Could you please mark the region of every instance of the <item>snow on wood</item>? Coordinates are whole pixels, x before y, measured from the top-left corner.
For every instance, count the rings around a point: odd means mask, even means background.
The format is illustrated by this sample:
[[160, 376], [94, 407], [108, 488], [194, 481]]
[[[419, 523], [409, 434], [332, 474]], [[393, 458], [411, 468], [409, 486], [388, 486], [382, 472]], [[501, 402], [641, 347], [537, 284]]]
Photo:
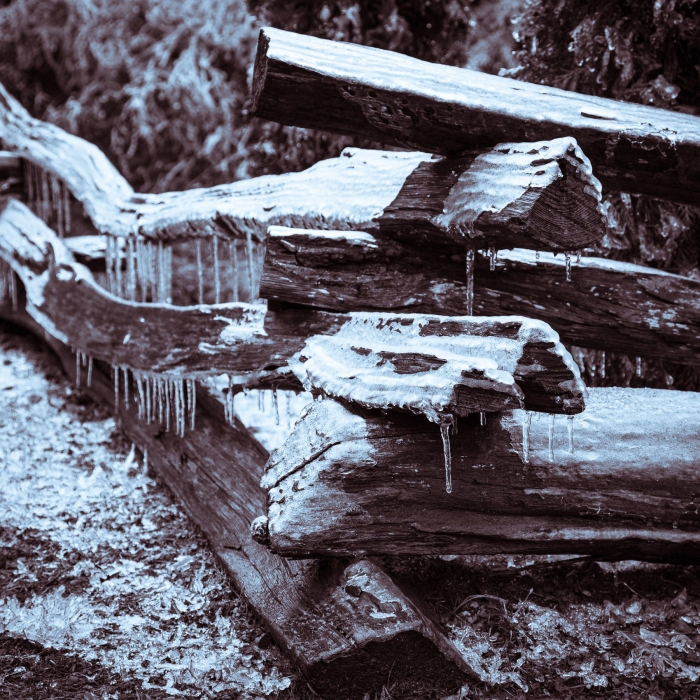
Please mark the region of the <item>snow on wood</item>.
[[[599, 258], [558, 255], [518, 249], [498, 251], [494, 256], [494, 271], [490, 270], [489, 254], [475, 255], [473, 312], [489, 316], [518, 314], [545, 321], [554, 327], [564, 341], [580, 346], [696, 365], [700, 356], [700, 281], [651, 268]], [[354, 233], [350, 239], [344, 233], [271, 227], [260, 289], [264, 298], [335, 311], [386, 311], [463, 315], [466, 310], [466, 278], [463, 249], [458, 245], [426, 256], [423, 249], [406, 241], [389, 240], [379, 233]]]
[[[258, 483], [268, 454], [236, 418], [232, 426], [226, 421], [222, 404], [201, 386], [197, 388], [198, 430], [181, 437], [140, 421], [134, 403], [114, 406], [122, 430], [148, 457], [149, 463], [180, 501], [196, 525], [201, 528], [231, 580], [283, 650], [299, 665], [318, 691], [331, 697], [350, 700], [369, 692], [378, 692], [391, 672], [407, 679], [433, 673], [457, 690], [472, 670], [456, 647], [375, 562], [359, 560], [349, 563], [324, 560], [286, 561], [250, 538], [250, 522], [264, 509], [265, 495]], [[92, 385], [86, 391], [110, 406], [115, 404], [107, 368], [96, 364]], [[25, 326], [43, 338], [45, 330], [21, 310], [13, 312], [11, 306], [0, 304], [0, 316]], [[75, 380], [74, 358], [69, 348], [48, 335], [46, 339], [59, 357], [67, 374]]]
[[459, 428], [452, 437], [452, 494], [445, 494], [440, 430], [424, 418], [400, 413], [381, 414], [327, 400], [311, 405], [284, 445], [270, 457], [262, 483], [268, 493], [269, 541], [274, 550], [286, 556], [393, 554], [579, 553], [611, 558], [695, 561], [700, 554], [700, 519], [695, 499], [700, 450], [700, 394], [665, 390], [611, 388], [590, 390], [585, 412], [575, 417], [555, 417], [515, 410], [489, 416], [482, 426], [475, 416], [458, 420]]
[[533, 141], [569, 136], [574, 137], [593, 163], [594, 172], [606, 188], [661, 197], [694, 205], [700, 192], [700, 119], [694, 116], [526, 83], [451, 66], [435, 65], [389, 51], [266, 28], [261, 30], [254, 70], [253, 107], [257, 116], [296, 126], [314, 128], [366, 137], [378, 142], [450, 155], [512, 141]]
[[386, 410], [406, 410], [427, 416], [432, 422], [443, 423], [445, 419], [480, 411], [497, 411], [509, 407], [522, 407], [554, 413], [577, 413], [583, 410], [585, 389], [577, 366], [552, 329], [546, 324], [520, 317], [456, 317], [354, 313], [336, 333], [310, 337], [298, 356], [292, 359], [291, 368], [308, 391], [342, 399], [365, 407]]
[[447, 236], [470, 239], [475, 245], [522, 246], [556, 250], [576, 250], [599, 240], [605, 231], [600, 203], [600, 185], [592, 174], [590, 163], [572, 138], [564, 138], [532, 144], [505, 143], [492, 150], [448, 161], [422, 153], [403, 153], [347, 149], [340, 158], [323, 161], [302, 173], [268, 176], [217, 187], [159, 194], [136, 194], [98, 148], [52, 125], [32, 118], [0, 85], [0, 144], [30, 164], [26, 174], [25, 191], [34, 211], [61, 234], [77, 217], [71, 213], [69, 194], [81, 203], [98, 232], [120, 237], [140, 237], [152, 242], [202, 237], [264, 241], [268, 225], [348, 229], [390, 228], [402, 235], [417, 235], [439, 240]]

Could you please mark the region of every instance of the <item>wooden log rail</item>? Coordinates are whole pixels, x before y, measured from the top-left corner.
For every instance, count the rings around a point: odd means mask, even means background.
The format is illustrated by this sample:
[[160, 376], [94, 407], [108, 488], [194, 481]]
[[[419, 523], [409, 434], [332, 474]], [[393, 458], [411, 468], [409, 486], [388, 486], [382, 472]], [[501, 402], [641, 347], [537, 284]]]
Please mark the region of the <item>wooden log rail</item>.
[[[282, 368], [301, 350], [310, 360], [304, 367], [311, 368], [315, 354], [306, 348], [310, 342], [319, 345], [322, 335], [339, 349], [345, 336], [356, 337], [357, 328], [363, 328], [367, 338], [365, 354], [390, 351], [392, 346], [371, 334], [383, 328], [418, 329], [432, 347], [434, 353], [443, 344], [453, 359], [459, 351], [465, 357], [457, 364], [448, 402], [458, 413], [468, 409], [490, 411], [508, 404], [551, 413], [575, 413], [582, 410], [585, 389], [574, 361], [548, 325], [515, 316], [501, 319], [410, 315], [337, 314], [292, 307], [269, 310], [263, 305], [239, 303], [185, 307], [133, 302], [117, 298], [96, 284], [89, 270], [76, 262], [62, 240], [20, 202], [10, 201], [0, 215], [0, 258], [10, 265], [27, 289], [27, 311], [38, 323], [51, 328], [52, 335], [91, 357], [127, 371], [148, 375], [149, 383], [158, 373], [188, 379], [227, 373], [250, 385], [250, 377]], [[279, 388], [301, 388], [300, 382], [289, 372], [278, 376]], [[397, 373], [407, 380], [406, 361], [393, 356]], [[426, 396], [440, 393], [429, 381], [422, 387]], [[438, 370], [447, 360], [426, 358]], [[419, 364], [419, 355], [413, 352], [411, 363]], [[332, 394], [335, 390], [326, 385], [320, 388]], [[505, 343], [509, 353], [501, 352]], [[297, 373], [301, 379], [306, 369]], [[387, 357], [383, 361], [394, 367]]]
[[601, 239], [604, 229], [599, 182], [592, 176], [590, 162], [571, 137], [536, 143], [505, 143], [448, 160], [421, 153], [397, 153], [347, 150], [341, 158], [323, 161], [304, 173], [268, 176], [212, 188], [160, 194], [136, 194], [98, 148], [52, 125], [32, 118], [0, 84], [0, 145], [27, 162], [25, 188], [29, 199], [36, 200], [34, 208], [59, 234], [79, 218], [69, 212], [68, 193], [82, 204], [97, 232], [119, 237], [141, 237], [152, 242], [207, 237], [264, 241], [268, 225], [298, 225], [321, 228], [378, 228], [440, 245], [446, 236], [477, 246], [534, 247], [543, 250], [578, 250]]
[[[83, 390], [113, 408], [123, 433], [147, 454], [149, 463], [207, 537], [217, 557], [238, 591], [253, 609], [281, 648], [297, 663], [318, 692], [340, 700], [350, 700], [379, 692], [389, 676], [419, 683], [431, 678], [443, 694], [454, 693], [474, 672], [437, 623], [372, 560], [284, 560], [250, 538], [251, 520], [263, 510], [265, 497], [259, 483], [268, 454], [236, 418], [231, 426], [225, 419], [223, 406], [203, 387], [197, 387], [197, 430], [182, 437], [140, 420], [134, 404], [115, 403], [108, 366], [95, 363], [91, 385]], [[75, 357], [70, 348], [51, 336], [52, 326], [41, 326], [23, 310], [23, 295], [21, 289], [18, 309], [0, 298], [0, 317], [26, 327], [50, 344], [70, 378], [76, 379]]]
[[[475, 255], [473, 312], [489, 316], [519, 314], [545, 321], [554, 327], [565, 342], [585, 347], [693, 365], [700, 364], [700, 282], [651, 268], [594, 257], [574, 258], [524, 250], [500, 251], [494, 257], [494, 272], [488, 255]], [[262, 297], [332, 311], [391, 311], [460, 315], [465, 313], [467, 293], [464, 257], [459, 246], [427, 255], [421, 247], [362, 232], [336, 232], [270, 227], [260, 289]]]
[[586, 412], [574, 418], [535, 416], [519, 410], [490, 415], [483, 426], [475, 416], [459, 420], [459, 429], [451, 438], [452, 494], [444, 493], [443, 448], [439, 429], [420, 417], [396, 413], [386, 415], [329, 400], [314, 404], [296, 426], [284, 446], [270, 457], [262, 483], [268, 494], [268, 537], [273, 550], [286, 556], [406, 554], [581, 553], [601, 558], [696, 561], [700, 558], [700, 527], [698, 473], [700, 466], [700, 394], [663, 390], [610, 388], [589, 390]]
[[253, 80], [253, 109], [258, 116], [286, 124], [360, 136], [379, 142], [436, 153], [453, 155], [507, 141], [534, 141], [565, 136], [574, 138], [592, 162], [595, 176], [609, 189], [655, 196], [696, 206], [700, 192], [700, 119], [694, 116], [570, 92], [453, 67], [432, 64], [388, 51], [265, 28], [260, 33]]

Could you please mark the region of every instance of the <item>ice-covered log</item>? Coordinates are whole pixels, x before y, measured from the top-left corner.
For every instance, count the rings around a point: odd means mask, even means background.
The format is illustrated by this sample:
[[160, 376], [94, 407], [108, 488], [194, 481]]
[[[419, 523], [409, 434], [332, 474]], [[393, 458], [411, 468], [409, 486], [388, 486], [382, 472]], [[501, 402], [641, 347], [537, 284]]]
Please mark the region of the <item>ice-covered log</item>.
[[565, 136], [573, 136], [593, 163], [594, 172], [606, 188], [655, 196], [695, 205], [700, 194], [700, 118], [691, 115], [585, 95], [448, 66], [432, 64], [389, 51], [266, 28], [260, 34], [253, 81], [253, 107], [257, 116], [286, 124], [366, 137], [378, 142], [444, 154], [457, 154], [469, 149], [489, 147], [505, 141], [535, 141]]
[[48, 198], [50, 186], [42, 180], [44, 172], [57, 179], [81, 203], [98, 232], [120, 237], [139, 236], [147, 240], [169, 241], [195, 237], [265, 240], [268, 225], [370, 230], [381, 228], [398, 235], [441, 241], [444, 237], [467, 238], [477, 245], [521, 246], [552, 250], [577, 250], [602, 238], [604, 228], [600, 204], [600, 185], [591, 173], [590, 163], [572, 139], [564, 138], [532, 144], [507, 143], [450, 161], [420, 153], [402, 153], [349, 149], [339, 158], [324, 161], [303, 172], [257, 178], [211, 188], [159, 194], [137, 194], [97, 147], [50, 124], [32, 118], [0, 85], [0, 144], [41, 171], [30, 175], [33, 190]]
[[458, 420], [459, 430], [452, 437], [452, 494], [444, 493], [443, 448], [439, 429], [422, 417], [396, 413], [384, 415], [328, 400], [314, 404], [297, 424], [285, 445], [270, 456], [262, 483], [268, 494], [269, 539], [273, 549], [286, 556], [309, 555], [551, 553], [581, 553], [607, 558], [697, 561], [700, 557], [700, 517], [697, 500], [700, 459], [700, 394], [658, 389], [590, 389], [585, 413], [569, 418], [529, 414], [518, 409], [488, 416], [484, 426], [474, 417]]
[[[516, 314], [539, 319], [551, 324], [565, 341], [576, 345], [691, 365], [700, 364], [700, 281], [643, 266], [599, 258], [567, 256], [518, 249], [513, 251], [501, 250], [494, 257], [494, 272], [488, 254], [475, 254], [473, 310], [476, 314], [494, 316]], [[462, 315], [466, 312], [467, 284], [463, 251], [459, 245], [427, 255], [421, 247], [364, 232], [333, 232], [271, 227], [259, 293], [265, 298], [334, 311], [388, 311]]]
[[336, 330], [347, 317], [341, 315], [290, 308], [279, 312], [268, 310], [264, 304], [231, 303], [208, 306], [179, 307], [166, 304], [137, 303], [117, 298], [98, 285], [87, 268], [75, 262], [65, 243], [21, 203], [11, 200], [0, 215], [0, 255], [13, 269], [27, 290], [28, 311], [38, 322], [51, 329], [52, 335], [84, 353], [114, 366], [155, 373], [165, 372], [177, 375], [200, 376], [225, 373], [246, 374], [285, 365], [289, 357], [299, 350], [309, 335]]
[[519, 317], [454, 317], [402, 314], [354, 313], [336, 333], [310, 337], [298, 356], [292, 359], [290, 367], [308, 391], [341, 399], [364, 407], [385, 410], [404, 410], [423, 415], [437, 423], [474, 412], [498, 411], [510, 407], [523, 407], [529, 410], [574, 414], [583, 410], [585, 389], [577, 366], [554, 332], [547, 324]]
[[[250, 538], [250, 521], [264, 509], [265, 495], [258, 483], [268, 454], [237, 419], [233, 426], [225, 421], [223, 407], [202, 387], [197, 388], [197, 430], [181, 438], [138, 419], [133, 401], [129, 409], [121, 402], [115, 412], [124, 434], [148, 455], [148, 462], [177, 497], [195, 523], [203, 531], [232, 582], [282, 649], [299, 665], [317, 691], [332, 699], [353, 700], [367, 693], [377, 694], [388, 677], [407, 679], [439, 678], [443, 692], [455, 692], [471, 674], [468, 664], [434, 621], [374, 562], [366, 560], [347, 562], [322, 559], [287, 562]], [[14, 311], [0, 300], [0, 317], [21, 324], [48, 341], [60, 359], [68, 375], [75, 379], [75, 359], [69, 348], [50, 336], [21, 309]], [[104, 367], [96, 363], [91, 387], [84, 390], [109, 405], [113, 404], [111, 381]]]

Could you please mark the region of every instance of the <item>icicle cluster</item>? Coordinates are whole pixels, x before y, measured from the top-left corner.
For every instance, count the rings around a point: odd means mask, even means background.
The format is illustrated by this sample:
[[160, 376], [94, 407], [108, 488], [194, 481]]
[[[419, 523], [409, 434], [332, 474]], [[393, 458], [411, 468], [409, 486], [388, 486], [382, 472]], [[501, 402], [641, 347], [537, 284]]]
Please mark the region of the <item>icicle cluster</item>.
[[18, 282], [16, 274], [9, 264], [0, 259], [0, 302], [10, 301], [13, 311], [18, 311]]
[[76, 386], [80, 389], [82, 381], [81, 376], [83, 367], [87, 369], [86, 384], [88, 388], [92, 386], [93, 362], [93, 358], [85, 353], [80, 351], [75, 351], [76, 359]]
[[70, 205], [70, 194], [63, 181], [59, 178], [28, 160], [24, 160], [24, 182], [26, 202], [28, 207], [49, 226], [55, 229], [61, 239], [70, 229], [71, 220]]
[[109, 291], [116, 296], [134, 301], [161, 303], [170, 303], [172, 294], [172, 249], [160, 241], [156, 243], [138, 236], [121, 237], [106, 235], [106, 268]]
[[177, 436], [184, 437], [186, 427], [193, 431], [195, 427], [196, 397], [196, 380], [159, 374], [133, 371], [126, 367], [112, 367], [115, 407], [119, 406], [120, 399], [128, 409], [132, 395], [137, 407], [139, 418], [149, 424], [157, 422], [169, 432], [172, 426]]

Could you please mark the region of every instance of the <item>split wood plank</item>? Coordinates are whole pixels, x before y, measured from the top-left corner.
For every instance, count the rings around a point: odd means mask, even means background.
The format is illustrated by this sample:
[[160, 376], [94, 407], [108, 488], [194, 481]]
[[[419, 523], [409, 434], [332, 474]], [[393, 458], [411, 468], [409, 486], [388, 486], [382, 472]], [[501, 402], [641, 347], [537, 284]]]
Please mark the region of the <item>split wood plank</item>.
[[[148, 426], [137, 418], [134, 403], [127, 409], [122, 402], [115, 411], [123, 432], [147, 455], [150, 463], [206, 536], [235, 587], [254, 610], [281, 648], [298, 664], [317, 690], [329, 697], [351, 700], [380, 690], [390, 673], [395, 678], [423, 680], [431, 677], [447, 692], [454, 692], [472, 672], [466, 661], [437, 625], [392, 580], [376, 563], [368, 560], [343, 561], [322, 559], [299, 561], [284, 560], [250, 538], [250, 522], [263, 510], [265, 497], [258, 483], [268, 454], [237, 419], [233, 426], [225, 422], [223, 407], [205, 388], [197, 387], [197, 429], [182, 439], [156, 425]], [[49, 342], [70, 378], [75, 378], [75, 357], [68, 347], [45, 333], [45, 329], [22, 310], [14, 312], [0, 303], [0, 317], [22, 325]], [[113, 408], [115, 404], [107, 367], [95, 364], [91, 389], [83, 389]]]
[[[52, 329], [51, 334], [90, 356], [116, 367], [125, 367], [141, 373], [167, 373], [173, 376], [201, 377], [225, 373], [237, 376], [237, 381], [253, 387], [256, 375], [266, 384], [273, 372], [278, 388], [301, 389], [301, 385], [286, 368], [288, 361], [303, 348], [309, 337], [335, 334], [357, 320], [353, 314], [337, 314], [291, 306], [275, 309], [243, 303], [183, 307], [127, 301], [113, 296], [97, 284], [88, 269], [74, 262], [67, 245], [21, 203], [11, 200], [0, 215], [0, 256], [14, 269], [28, 291], [28, 312], [41, 324]], [[523, 395], [523, 405], [530, 410], [574, 413], [582, 410], [584, 390], [577, 366], [551, 329], [540, 323], [537, 338], [524, 338], [517, 346], [517, 362], [511, 373]], [[402, 316], [394, 314], [387, 318], [361, 318], [368, 323], [426, 324], [434, 335], [463, 336], [455, 342], [468, 342], [467, 336], [501, 335], [506, 343], [516, 337], [527, 319], [512, 317], [501, 319], [457, 319], [441, 316]]]
[[442, 440], [438, 428], [421, 417], [395, 413], [384, 415], [328, 400], [313, 405], [295, 427], [287, 442], [270, 457], [262, 483], [268, 494], [269, 539], [273, 550], [286, 556], [314, 555], [547, 553], [588, 554], [601, 558], [695, 561], [700, 560], [700, 516], [697, 505], [700, 458], [700, 394], [665, 390], [608, 388], [589, 390], [586, 412], [572, 419], [535, 416], [518, 410], [489, 415], [483, 427], [476, 416], [461, 420], [451, 439], [453, 493], [445, 493]]
[[501, 142], [535, 141], [566, 136], [574, 137], [593, 164], [595, 174], [607, 189], [643, 194], [695, 205], [700, 194], [700, 119], [695, 116], [561, 90], [454, 67], [432, 64], [393, 52], [344, 42], [336, 42], [265, 27], [260, 33], [253, 80], [253, 109], [257, 116], [291, 125], [361, 136], [381, 143], [451, 155], [478, 148], [492, 147]]
[[[580, 346], [693, 365], [700, 364], [700, 281], [643, 266], [594, 257], [570, 258], [571, 282], [566, 281], [566, 256], [522, 250], [498, 251], [493, 272], [487, 255], [476, 254], [474, 274], [474, 314], [491, 316], [517, 314], [546, 321], [559, 333], [563, 341]], [[271, 226], [260, 290], [262, 297], [332, 311], [386, 311], [464, 315], [467, 295], [464, 252], [459, 246], [425, 255], [421, 247], [386, 239], [376, 233], [316, 231]]]

